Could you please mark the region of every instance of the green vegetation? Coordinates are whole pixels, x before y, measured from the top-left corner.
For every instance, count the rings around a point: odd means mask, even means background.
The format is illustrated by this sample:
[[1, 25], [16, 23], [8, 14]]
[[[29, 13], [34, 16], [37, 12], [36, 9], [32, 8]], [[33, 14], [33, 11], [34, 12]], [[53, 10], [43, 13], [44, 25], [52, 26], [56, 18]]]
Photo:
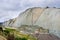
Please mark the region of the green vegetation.
[[[6, 29], [0, 32], [2, 32], [1, 36], [2, 35], [8, 40], [36, 40], [33, 36], [29, 34], [25, 34], [21, 33], [15, 29], [8, 28], [4, 28]], [[1, 30], [2, 30], [2, 29], [1, 28]]]
[[[9, 28], [4, 28], [4, 31], [2, 27], [0, 27], [0, 35], [4, 36], [7, 40], [36, 40], [36, 39], [33, 35], [33, 33], [31, 36], [31, 32], [32, 33], [36, 31], [40, 32], [41, 33], [49, 33], [49, 30], [47, 29], [45, 29], [36, 25], [37, 26], [31, 27], [30, 26], [32, 25], [27, 26], [29, 25], [22, 25], [22, 26], [16, 29], [8, 27]], [[28, 31], [28, 35], [27, 33]], [[21, 32], [22, 32], [22, 33], [21, 34]]]
[[28, 39], [24, 38], [16, 37], [15, 40], [26, 40]]

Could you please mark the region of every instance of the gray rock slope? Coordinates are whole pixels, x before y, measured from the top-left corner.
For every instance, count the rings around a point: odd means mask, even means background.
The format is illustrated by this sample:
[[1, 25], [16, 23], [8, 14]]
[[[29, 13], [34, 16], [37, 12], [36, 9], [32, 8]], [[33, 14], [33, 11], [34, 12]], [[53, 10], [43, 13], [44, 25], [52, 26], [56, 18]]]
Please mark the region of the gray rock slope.
[[60, 9], [56, 8], [44, 8], [36, 7], [34, 8], [30, 8], [25, 11], [18, 16], [18, 17], [14, 19], [10, 19], [10, 20], [5, 22], [3, 25], [9, 27], [7, 26], [12, 27], [20, 27], [22, 25], [33, 25], [31, 24], [35, 25], [38, 25], [44, 28], [49, 29], [49, 32], [56, 35], [60, 37]]

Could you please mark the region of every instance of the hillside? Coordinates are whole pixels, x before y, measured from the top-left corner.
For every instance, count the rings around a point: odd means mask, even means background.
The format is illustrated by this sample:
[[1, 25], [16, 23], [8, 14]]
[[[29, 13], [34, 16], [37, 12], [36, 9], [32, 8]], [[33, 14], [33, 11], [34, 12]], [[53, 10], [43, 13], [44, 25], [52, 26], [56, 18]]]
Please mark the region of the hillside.
[[[36, 7], [34, 8], [30, 8], [25, 11], [18, 16], [17, 18], [9, 20], [9, 21], [4, 22], [3, 26], [4, 25], [6, 27], [21, 27], [21, 25], [38, 25], [40, 27], [42, 27], [46, 29], [49, 29], [49, 33], [55, 34], [56, 35], [60, 37], [60, 9], [56, 8], [44, 8]], [[32, 26], [32, 27], [33, 27], [34, 26]]]

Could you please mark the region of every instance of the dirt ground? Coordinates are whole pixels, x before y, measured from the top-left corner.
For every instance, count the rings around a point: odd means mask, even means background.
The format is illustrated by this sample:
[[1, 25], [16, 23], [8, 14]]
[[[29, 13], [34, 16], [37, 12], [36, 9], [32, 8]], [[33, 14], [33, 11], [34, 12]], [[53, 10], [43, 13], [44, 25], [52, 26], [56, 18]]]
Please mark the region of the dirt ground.
[[7, 40], [7, 39], [0, 35], [0, 40]]

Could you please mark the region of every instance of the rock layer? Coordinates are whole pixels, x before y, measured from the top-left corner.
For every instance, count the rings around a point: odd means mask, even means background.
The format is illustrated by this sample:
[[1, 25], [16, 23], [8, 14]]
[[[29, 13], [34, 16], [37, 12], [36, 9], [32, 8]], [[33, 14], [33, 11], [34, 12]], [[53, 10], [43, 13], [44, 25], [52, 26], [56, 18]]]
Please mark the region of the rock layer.
[[49, 29], [49, 33], [55, 34], [56, 35], [60, 37], [60, 9], [56, 8], [42, 8], [37, 7], [33, 8], [30, 8], [25, 11], [18, 16], [17, 18], [9, 20], [10, 21], [6, 21], [3, 25], [5, 26], [14, 27], [20, 27], [22, 25], [33, 25], [31, 24], [36, 25], [38, 25], [44, 28]]

